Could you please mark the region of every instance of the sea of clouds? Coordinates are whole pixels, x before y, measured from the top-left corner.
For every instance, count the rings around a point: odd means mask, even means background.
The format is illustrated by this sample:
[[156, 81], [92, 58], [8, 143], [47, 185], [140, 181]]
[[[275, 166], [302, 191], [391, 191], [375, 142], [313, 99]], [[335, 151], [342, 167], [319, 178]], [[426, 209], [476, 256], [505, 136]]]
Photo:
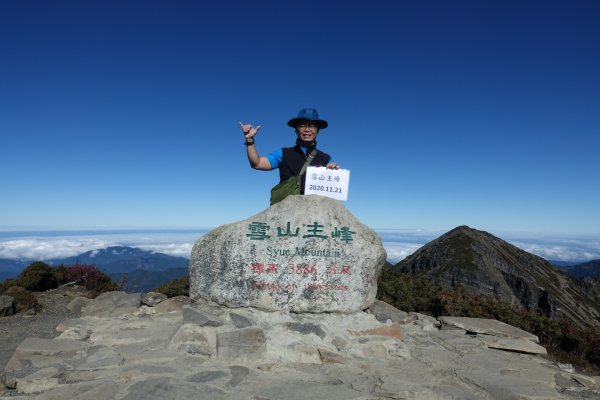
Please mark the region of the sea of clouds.
[[[87, 251], [106, 248], [110, 246], [123, 246], [136, 247], [146, 250], [189, 258], [192, 247], [196, 240], [210, 230], [206, 229], [193, 230], [171, 229], [137, 230], [57, 230], [53, 231], [13, 230], [0, 230], [0, 258], [23, 260], [48, 260], [78, 255]], [[593, 259], [600, 259], [600, 237], [586, 236], [511, 235], [498, 235], [503, 239], [524, 250], [550, 260], [561, 261], [585, 261]], [[396, 263], [414, 252], [423, 245], [445, 233], [420, 230], [403, 230], [387, 229], [378, 231], [391, 263]]]

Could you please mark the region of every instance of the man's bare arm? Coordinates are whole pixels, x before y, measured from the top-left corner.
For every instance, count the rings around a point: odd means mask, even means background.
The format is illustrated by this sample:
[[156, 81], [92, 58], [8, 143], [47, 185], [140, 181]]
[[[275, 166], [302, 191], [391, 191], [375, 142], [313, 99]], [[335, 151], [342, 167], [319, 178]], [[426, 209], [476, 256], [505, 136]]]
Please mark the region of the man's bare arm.
[[248, 159], [251, 167], [258, 170], [272, 170], [269, 160], [265, 157], [261, 157], [258, 152], [254, 143], [255, 137], [261, 127], [260, 125], [254, 127], [250, 124], [243, 124], [240, 122], [240, 126], [246, 140], [247, 145], [246, 146]]

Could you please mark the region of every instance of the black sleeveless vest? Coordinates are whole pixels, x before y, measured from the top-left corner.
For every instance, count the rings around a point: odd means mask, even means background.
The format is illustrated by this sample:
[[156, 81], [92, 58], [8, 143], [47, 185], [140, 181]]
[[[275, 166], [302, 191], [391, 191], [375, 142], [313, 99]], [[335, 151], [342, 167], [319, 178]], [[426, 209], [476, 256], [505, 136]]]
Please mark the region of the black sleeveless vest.
[[[297, 176], [300, 172], [306, 160], [307, 156], [301, 148], [297, 144], [296, 146], [282, 149], [282, 161], [279, 166], [280, 182], [282, 182], [293, 176]], [[310, 166], [326, 166], [331, 157], [327, 154], [317, 149], [317, 153], [311, 163]], [[301, 189], [301, 194], [304, 194], [304, 189], [306, 173], [302, 176]], [[310, 154], [310, 148], [307, 154]]]

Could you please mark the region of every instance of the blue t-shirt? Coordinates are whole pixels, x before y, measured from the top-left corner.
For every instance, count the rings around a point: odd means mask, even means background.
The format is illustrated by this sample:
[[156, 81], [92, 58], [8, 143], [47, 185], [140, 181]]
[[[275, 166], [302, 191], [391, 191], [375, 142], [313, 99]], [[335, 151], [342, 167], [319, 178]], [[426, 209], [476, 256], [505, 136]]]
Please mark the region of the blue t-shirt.
[[[281, 148], [271, 153], [266, 156], [271, 166], [271, 169], [277, 169], [282, 161], [283, 159], [283, 153]], [[300, 147], [306, 155], [308, 149], [307, 147], [300, 146]], [[331, 160], [328, 162], [332, 162]]]

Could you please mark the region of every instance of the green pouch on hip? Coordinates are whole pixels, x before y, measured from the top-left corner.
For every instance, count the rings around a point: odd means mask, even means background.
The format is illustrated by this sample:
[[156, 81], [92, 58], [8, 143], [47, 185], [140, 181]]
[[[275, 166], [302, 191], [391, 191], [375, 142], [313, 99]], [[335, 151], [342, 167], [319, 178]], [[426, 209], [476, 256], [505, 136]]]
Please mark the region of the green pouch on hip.
[[302, 192], [300, 191], [301, 177], [299, 176], [293, 176], [271, 188], [270, 206], [281, 201], [289, 195], [298, 195]]

